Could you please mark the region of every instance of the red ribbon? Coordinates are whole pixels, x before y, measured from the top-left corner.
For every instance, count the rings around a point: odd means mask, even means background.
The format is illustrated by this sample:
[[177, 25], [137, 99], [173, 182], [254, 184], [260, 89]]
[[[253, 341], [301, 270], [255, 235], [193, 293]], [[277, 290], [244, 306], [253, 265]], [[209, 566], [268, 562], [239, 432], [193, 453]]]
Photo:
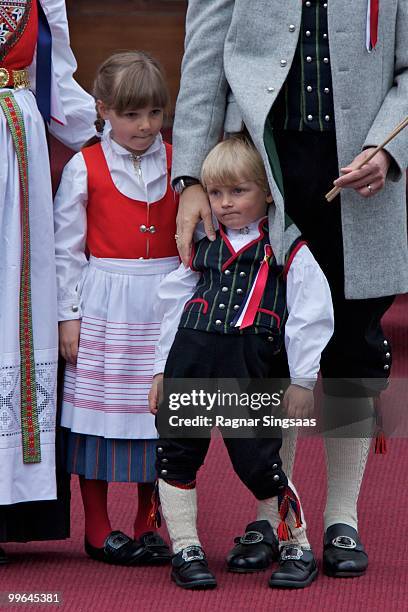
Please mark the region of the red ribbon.
[[267, 281], [269, 270], [269, 262], [273, 253], [270, 245], [265, 245], [265, 254], [256, 278], [255, 281], [255, 285], [248, 303], [240, 328], [243, 329], [252, 325], [253, 323], [262, 299]]
[[371, 48], [375, 48], [377, 42], [378, 36], [378, 29], [379, 7], [379, 0], [370, 0], [370, 30]]

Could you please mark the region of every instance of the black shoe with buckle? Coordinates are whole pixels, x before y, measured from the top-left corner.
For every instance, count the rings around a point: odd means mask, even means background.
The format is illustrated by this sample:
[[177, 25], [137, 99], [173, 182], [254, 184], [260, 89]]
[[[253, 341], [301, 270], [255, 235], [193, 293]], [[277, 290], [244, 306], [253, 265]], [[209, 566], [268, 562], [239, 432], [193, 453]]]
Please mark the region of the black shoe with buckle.
[[129, 566], [138, 565], [144, 553], [144, 546], [139, 542], [135, 541], [120, 531], [112, 531], [106, 539], [102, 548], [93, 547], [85, 537], [85, 551], [92, 559], [111, 564]]
[[338, 523], [329, 527], [326, 532], [324, 538], [323, 565], [323, 570], [326, 575], [333, 577], [357, 577], [364, 574], [368, 565], [368, 557], [360, 540], [357, 531], [352, 527], [346, 524]]
[[215, 588], [217, 584], [215, 576], [210, 572], [205, 554], [203, 550], [200, 546], [194, 545], [183, 549], [172, 558], [172, 566], [171, 579], [180, 587], [186, 589], [210, 589]]
[[4, 565], [8, 563], [9, 563], [9, 558], [8, 558], [6, 553], [3, 548], [0, 547], [0, 565]]
[[297, 546], [289, 545], [281, 547], [279, 565], [278, 569], [272, 573], [269, 582], [269, 586], [273, 588], [304, 588], [310, 585], [316, 579], [318, 572], [317, 565], [312, 552], [310, 549], [303, 549]]
[[236, 545], [230, 552], [227, 557], [228, 570], [232, 572], [243, 573], [262, 571], [268, 568], [274, 560], [278, 559], [279, 553], [279, 548], [277, 539], [270, 524], [267, 520], [261, 520], [250, 523], [246, 528], [245, 533], [242, 537], [234, 538]]
[[162, 565], [170, 563], [172, 555], [168, 546], [158, 533], [150, 531], [143, 534], [135, 541], [143, 547], [143, 552], [137, 564], [144, 565]]

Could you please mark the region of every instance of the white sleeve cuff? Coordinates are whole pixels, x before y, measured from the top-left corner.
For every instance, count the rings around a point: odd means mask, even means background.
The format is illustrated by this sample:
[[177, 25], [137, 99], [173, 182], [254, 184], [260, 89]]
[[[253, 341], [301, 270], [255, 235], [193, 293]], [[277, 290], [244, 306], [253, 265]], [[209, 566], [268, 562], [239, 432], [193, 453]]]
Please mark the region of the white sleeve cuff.
[[155, 362], [153, 370], [153, 376], [155, 376], [158, 374], [163, 374], [164, 372], [165, 367], [166, 363], [166, 359], [160, 359]]
[[77, 299], [74, 298], [70, 300], [58, 301], [58, 321], [73, 320], [82, 318], [82, 311]]
[[316, 379], [306, 378], [291, 378], [291, 384], [293, 384], [313, 391], [314, 388], [317, 381], [317, 377]]

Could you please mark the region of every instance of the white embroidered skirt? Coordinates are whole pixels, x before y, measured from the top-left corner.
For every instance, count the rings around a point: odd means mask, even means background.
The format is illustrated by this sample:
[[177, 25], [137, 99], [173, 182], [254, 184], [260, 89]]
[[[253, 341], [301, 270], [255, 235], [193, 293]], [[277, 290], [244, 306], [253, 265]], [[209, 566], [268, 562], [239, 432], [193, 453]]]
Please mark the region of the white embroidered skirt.
[[148, 393], [151, 385], [156, 345], [160, 330], [160, 322], [155, 314], [155, 305], [158, 287], [162, 279], [179, 265], [178, 257], [145, 260], [101, 259], [91, 257], [80, 286], [82, 317], [79, 352], [76, 366], [68, 364], [65, 373], [63, 406], [61, 424], [74, 432], [119, 439], [146, 439], [157, 438], [153, 415], [148, 411]]
[[12, 93], [22, 113], [27, 141], [31, 255], [31, 290], [34, 354], [38, 417], [41, 446], [41, 463], [23, 464], [22, 437], [21, 433], [19, 315], [19, 304], [21, 257], [21, 207], [18, 162], [10, 131], [4, 114], [0, 109], [0, 506], [27, 501], [50, 500], [56, 498], [55, 468], [55, 420], [57, 353], [58, 342], [57, 331], [57, 313], [53, 210], [48, 152], [43, 120], [38, 111], [34, 95], [25, 88]]

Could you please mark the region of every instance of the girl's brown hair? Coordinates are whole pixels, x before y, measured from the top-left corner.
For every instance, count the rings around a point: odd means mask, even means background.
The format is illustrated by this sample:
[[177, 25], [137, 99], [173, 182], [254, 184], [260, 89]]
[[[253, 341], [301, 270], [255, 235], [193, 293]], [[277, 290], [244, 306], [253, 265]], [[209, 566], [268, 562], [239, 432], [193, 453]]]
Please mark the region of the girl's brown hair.
[[[170, 98], [168, 89], [162, 69], [158, 61], [144, 51], [125, 51], [113, 54], [100, 65], [97, 72], [93, 88], [93, 94], [96, 100], [101, 100], [107, 108], [112, 109], [119, 115], [123, 114], [127, 111], [135, 110], [149, 106], [167, 109]], [[97, 118], [95, 125], [98, 133], [103, 134], [104, 121], [97, 112]], [[92, 137], [84, 146], [89, 146], [99, 141], [99, 137]]]

